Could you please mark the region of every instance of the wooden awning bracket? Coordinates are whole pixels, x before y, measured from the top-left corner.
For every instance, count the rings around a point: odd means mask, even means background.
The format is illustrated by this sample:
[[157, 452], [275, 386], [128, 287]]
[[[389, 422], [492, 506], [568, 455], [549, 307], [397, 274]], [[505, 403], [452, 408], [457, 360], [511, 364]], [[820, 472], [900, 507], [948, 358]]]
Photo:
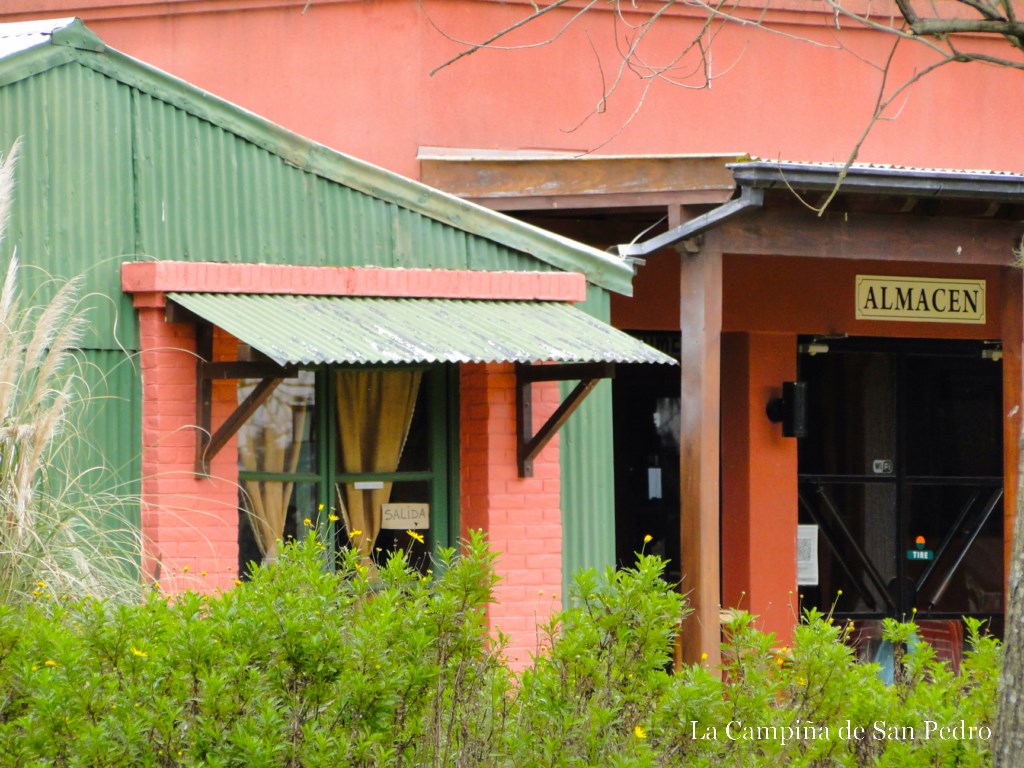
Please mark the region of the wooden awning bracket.
[[[541, 365], [516, 364], [516, 379], [517, 458], [519, 477], [533, 477], [533, 460], [567, 420], [601, 379], [614, 377], [615, 363], [594, 363]], [[533, 432], [532, 407], [532, 384], [543, 381], [579, 381], [578, 385], [573, 389], [535, 434]]]
[[[297, 375], [297, 368], [281, 366], [271, 361], [231, 361], [211, 362], [213, 354], [213, 327], [209, 322], [199, 321], [196, 325], [196, 434], [194, 474], [197, 478], [210, 476], [210, 462], [273, 392], [283, 379]], [[213, 382], [220, 379], [260, 378], [260, 382], [214, 432], [212, 429], [212, 402]]]

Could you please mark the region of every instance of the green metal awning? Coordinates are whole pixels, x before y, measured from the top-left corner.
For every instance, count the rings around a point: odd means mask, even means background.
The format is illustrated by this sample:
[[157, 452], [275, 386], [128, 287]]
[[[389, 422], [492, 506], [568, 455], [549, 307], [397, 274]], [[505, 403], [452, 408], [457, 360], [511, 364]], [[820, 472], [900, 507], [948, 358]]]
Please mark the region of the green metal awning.
[[675, 363], [674, 359], [566, 303], [551, 301], [514, 301], [414, 298], [196, 293], [168, 293], [169, 300], [231, 334], [281, 365], [433, 363], [444, 362], [556, 362]]

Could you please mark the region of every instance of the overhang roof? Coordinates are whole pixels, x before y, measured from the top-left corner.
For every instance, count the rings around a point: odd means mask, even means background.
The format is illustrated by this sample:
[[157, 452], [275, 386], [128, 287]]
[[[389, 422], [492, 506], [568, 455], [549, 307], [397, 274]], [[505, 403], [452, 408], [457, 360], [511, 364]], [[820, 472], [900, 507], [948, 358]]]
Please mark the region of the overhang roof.
[[67, 18], [0, 25], [0, 88], [73, 61], [151, 95], [274, 154], [292, 166], [501, 246], [530, 256], [556, 269], [583, 273], [591, 283], [616, 292], [631, 294], [632, 265], [623, 259], [525, 223], [338, 152], [300, 136], [183, 81], [114, 50], [84, 26], [80, 20]]
[[772, 204], [808, 208], [806, 197], [813, 197], [812, 206], [840, 207], [831, 201], [834, 194], [849, 206], [880, 205], [885, 212], [908, 213], [916, 210], [920, 201], [930, 201], [930, 215], [989, 218], [1013, 216], [1024, 204], [1024, 175], [1007, 172], [912, 168], [886, 165], [809, 163], [754, 160], [728, 165], [735, 181], [734, 195], [728, 202], [642, 242], [619, 245], [616, 250], [622, 257], [641, 257], [699, 235], [739, 216]]
[[915, 168], [870, 164], [855, 164], [847, 168], [841, 164], [807, 163], [756, 160], [728, 165], [739, 188], [784, 189], [800, 192], [831, 192], [839, 183], [842, 194], [870, 194], [1024, 203], [1024, 175], [1003, 172]]
[[202, 293], [169, 293], [166, 298], [242, 340], [280, 365], [511, 362], [525, 363], [554, 362], [676, 363], [673, 358], [561, 301], [515, 301]]

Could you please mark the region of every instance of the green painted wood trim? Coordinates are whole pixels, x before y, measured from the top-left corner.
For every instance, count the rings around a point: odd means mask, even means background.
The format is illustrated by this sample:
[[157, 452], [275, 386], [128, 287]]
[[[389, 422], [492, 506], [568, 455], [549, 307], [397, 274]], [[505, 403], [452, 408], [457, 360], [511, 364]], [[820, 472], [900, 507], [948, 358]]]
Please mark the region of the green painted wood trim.
[[66, 64], [74, 60], [76, 56], [73, 51], [52, 46], [41, 45], [9, 57], [0, 63], [0, 87], [4, 87]]

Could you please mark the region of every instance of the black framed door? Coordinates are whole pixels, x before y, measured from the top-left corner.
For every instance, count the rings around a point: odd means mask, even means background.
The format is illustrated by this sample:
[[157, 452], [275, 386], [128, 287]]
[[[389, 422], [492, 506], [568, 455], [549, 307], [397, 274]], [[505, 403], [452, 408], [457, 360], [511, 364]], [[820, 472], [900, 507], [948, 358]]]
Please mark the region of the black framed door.
[[803, 562], [802, 602], [847, 618], [958, 618], [967, 615], [988, 619], [996, 632], [1001, 629], [1003, 602], [1003, 557], [1002, 374], [998, 344], [968, 341], [848, 338], [800, 340], [799, 379], [807, 383], [808, 435], [798, 442], [800, 519], [803, 547], [814, 546], [817, 563]]
[[[664, 576], [671, 584], [680, 582], [680, 462], [679, 447], [680, 411], [680, 373], [676, 366], [623, 365], [618, 367], [613, 384], [613, 413], [616, 535], [616, 559], [618, 567], [632, 567], [638, 551], [657, 554], [668, 560]], [[678, 332], [649, 332], [633, 334], [678, 359], [680, 336]]]

